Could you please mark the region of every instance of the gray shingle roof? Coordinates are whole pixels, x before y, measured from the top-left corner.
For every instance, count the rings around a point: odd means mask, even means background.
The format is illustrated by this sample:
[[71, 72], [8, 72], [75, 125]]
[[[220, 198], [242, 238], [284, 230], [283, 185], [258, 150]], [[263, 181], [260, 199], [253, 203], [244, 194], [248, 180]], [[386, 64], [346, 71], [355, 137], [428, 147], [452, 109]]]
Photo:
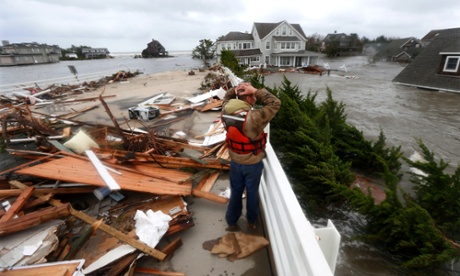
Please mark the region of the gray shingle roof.
[[442, 66], [442, 57], [441, 52], [453, 52], [460, 53], [460, 28], [449, 29], [439, 33], [420, 53], [417, 57], [408, 64], [393, 80], [393, 82], [418, 87], [447, 91], [460, 92], [460, 75], [453, 76], [438, 74], [439, 66]]
[[[254, 26], [258, 33], [260, 38], [263, 39], [277, 27], [285, 21], [280, 21], [282, 22], [274, 23], [266, 23], [256, 22], [255, 21]], [[306, 36], [303, 30], [299, 24], [290, 24], [296, 31], [306, 39]]]
[[253, 40], [253, 38], [252, 34], [239, 32], [233, 31], [234, 32], [229, 32], [227, 35], [219, 37], [219, 38], [217, 41], [223, 42], [221, 41], [229, 41], [248, 40]]
[[248, 49], [244, 50], [232, 50], [233, 54], [234, 52], [235, 57], [242, 57], [257, 56], [261, 55], [261, 53], [260, 49]]

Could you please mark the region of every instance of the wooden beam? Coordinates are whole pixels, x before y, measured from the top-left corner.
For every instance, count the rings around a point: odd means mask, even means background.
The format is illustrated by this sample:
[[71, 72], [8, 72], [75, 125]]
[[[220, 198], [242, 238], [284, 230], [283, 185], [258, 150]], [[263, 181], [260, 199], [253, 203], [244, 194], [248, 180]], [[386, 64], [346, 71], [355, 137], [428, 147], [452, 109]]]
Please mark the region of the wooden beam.
[[[93, 193], [95, 187], [86, 187], [82, 188], [47, 188], [35, 189], [33, 193], [34, 195], [53, 194], [70, 194], [89, 193]], [[0, 190], [0, 197], [19, 196], [22, 192], [21, 190], [17, 189], [7, 189], [5, 190]]]
[[228, 202], [228, 198], [223, 197], [212, 193], [204, 192], [195, 188], [193, 189], [192, 190], [192, 195], [202, 198], [210, 200], [218, 203], [225, 204]]
[[[120, 231], [119, 231], [104, 223], [100, 223], [98, 229], [118, 239], [123, 242], [128, 244], [141, 251], [159, 260], [164, 260], [167, 255], [155, 249], [150, 247], [144, 243], [129, 236]], [[91, 225], [95, 224], [98, 220], [80, 211], [78, 211], [69, 206], [70, 213], [75, 217]], [[51, 200], [50, 203], [54, 206], [59, 206], [64, 204], [57, 200]]]
[[48, 221], [64, 217], [69, 215], [69, 204], [63, 204], [56, 207], [52, 207], [46, 208], [42, 210], [30, 213], [15, 219], [0, 223], [0, 236], [4, 236], [13, 233], [24, 230]]
[[175, 251], [183, 245], [182, 241], [180, 237], [179, 237], [173, 241], [163, 248], [164, 249], [160, 250], [168, 256], [171, 256]]
[[22, 192], [12, 205], [6, 212], [5, 215], [0, 218], [0, 223], [5, 222], [12, 219], [18, 213], [27, 202], [27, 200], [31, 197], [34, 190], [34, 186], [32, 186], [22, 191]]
[[150, 268], [136, 267], [135, 270], [137, 272], [148, 274], [156, 275], [171, 276], [186, 276], [186, 274], [184, 273], [179, 272], [175, 272], [163, 271], [152, 268]]

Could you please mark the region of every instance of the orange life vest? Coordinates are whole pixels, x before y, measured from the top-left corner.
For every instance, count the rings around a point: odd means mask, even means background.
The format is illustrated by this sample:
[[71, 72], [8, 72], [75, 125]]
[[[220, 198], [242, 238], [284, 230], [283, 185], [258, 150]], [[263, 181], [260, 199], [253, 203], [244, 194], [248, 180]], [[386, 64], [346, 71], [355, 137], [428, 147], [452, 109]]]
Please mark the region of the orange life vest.
[[226, 137], [226, 141], [229, 149], [239, 154], [245, 154], [252, 153], [255, 155], [257, 155], [264, 150], [266, 145], [267, 139], [267, 134], [264, 132], [260, 135], [258, 139], [253, 141], [244, 134], [244, 126], [246, 122], [247, 113], [246, 116], [238, 115], [222, 115], [222, 121], [227, 132]]

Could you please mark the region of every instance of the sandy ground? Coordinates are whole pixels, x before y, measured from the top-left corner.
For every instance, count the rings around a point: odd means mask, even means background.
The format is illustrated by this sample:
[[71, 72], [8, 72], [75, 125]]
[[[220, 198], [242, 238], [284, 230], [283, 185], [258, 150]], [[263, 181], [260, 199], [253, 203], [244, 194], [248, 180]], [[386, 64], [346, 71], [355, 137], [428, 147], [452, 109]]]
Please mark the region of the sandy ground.
[[[187, 71], [171, 71], [162, 73], [147, 75], [139, 75], [121, 82], [116, 82], [110, 83], [93, 91], [83, 93], [71, 98], [78, 100], [81, 99], [103, 96], [105, 101], [108, 105], [112, 114], [117, 120], [120, 125], [127, 124], [131, 127], [138, 127], [137, 120], [129, 120], [128, 108], [136, 106], [140, 103], [157, 95], [163, 93], [168, 93], [176, 98], [172, 105], [179, 108], [188, 104], [187, 99], [203, 92], [200, 88], [205, 75], [209, 73], [208, 71], [203, 72], [195, 71], [195, 75], [189, 75]], [[59, 103], [40, 107], [36, 106], [35, 111], [48, 114], [63, 115], [76, 111], [80, 111], [90, 107], [97, 106], [97, 108], [89, 111], [85, 111], [73, 119], [78, 121], [96, 124], [114, 125], [99, 100], [95, 100], [68, 104], [63, 104]]]

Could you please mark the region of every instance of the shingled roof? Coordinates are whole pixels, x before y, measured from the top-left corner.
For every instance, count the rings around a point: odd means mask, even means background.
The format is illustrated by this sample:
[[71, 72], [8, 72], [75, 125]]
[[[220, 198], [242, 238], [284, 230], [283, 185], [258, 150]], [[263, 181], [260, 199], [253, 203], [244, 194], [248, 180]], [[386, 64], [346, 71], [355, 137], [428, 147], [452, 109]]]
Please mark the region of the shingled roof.
[[234, 31], [233, 32], [229, 32], [227, 35], [219, 37], [218, 41], [231, 41], [248, 40], [253, 40], [253, 38], [252, 34], [240, 32]]
[[406, 85], [436, 90], [456, 92], [460, 92], [460, 72], [458, 71], [453, 74], [446, 74], [442, 73], [442, 67], [447, 53], [460, 56], [460, 28], [442, 30], [436, 34], [432, 40], [411, 63], [408, 64], [393, 80], [393, 82]]
[[[282, 22], [274, 23], [264, 23], [258, 22], [254, 23], [254, 26], [258, 33], [260, 38], [262, 39], [264, 38], [274, 30], [281, 24], [285, 22], [286, 21], [280, 21]], [[296, 31], [306, 39], [306, 36], [303, 30], [299, 24], [290, 24]]]

